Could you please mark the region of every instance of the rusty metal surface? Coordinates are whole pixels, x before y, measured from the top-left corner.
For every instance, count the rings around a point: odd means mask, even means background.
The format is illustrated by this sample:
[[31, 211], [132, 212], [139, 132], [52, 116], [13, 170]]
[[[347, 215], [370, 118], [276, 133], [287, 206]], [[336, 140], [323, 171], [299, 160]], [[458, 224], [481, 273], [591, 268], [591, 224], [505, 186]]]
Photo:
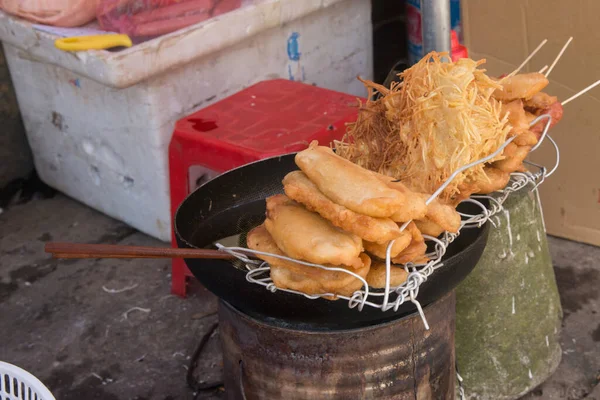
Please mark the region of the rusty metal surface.
[[266, 324], [249, 318], [222, 301], [219, 307], [220, 331], [223, 353], [227, 398], [231, 400], [280, 399], [290, 400], [301, 399], [338, 399], [342, 400], [365, 399], [454, 399], [455, 374], [454, 359], [455, 296], [453, 292], [424, 309], [431, 329], [426, 332], [418, 315], [412, 315], [390, 323], [367, 328], [346, 331], [314, 332], [288, 329]]

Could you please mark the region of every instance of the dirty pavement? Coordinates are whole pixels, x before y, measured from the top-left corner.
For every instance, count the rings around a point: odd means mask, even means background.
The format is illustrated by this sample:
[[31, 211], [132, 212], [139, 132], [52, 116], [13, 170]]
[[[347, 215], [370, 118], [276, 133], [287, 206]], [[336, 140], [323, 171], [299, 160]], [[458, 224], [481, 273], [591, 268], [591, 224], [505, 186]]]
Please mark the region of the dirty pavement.
[[[60, 400], [91, 399], [123, 400], [223, 399], [223, 391], [218, 384], [221, 379], [221, 363], [216, 332], [210, 335], [216, 321], [217, 302], [213, 296], [193, 280], [187, 300], [170, 295], [170, 260], [52, 260], [43, 251], [44, 241], [66, 241], [159, 246], [163, 244], [60, 194], [14, 205], [0, 214], [0, 313], [3, 325], [0, 347], [0, 360], [16, 364], [40, 378]], [[529, 400], [538, 399], [600, 399], [600, 253], [600, 249], [551, 237], [550, 246], [565, 313], [562, 336], [563, 357], [560, 367], [551, 379], [524, 398]], [[196, 391], [189, 386], [186, 377], [195, 351], [202, 338], [208, 334], [209, 341], [190, 380]], [[207, 391], [196, 390], [207, 387]]]

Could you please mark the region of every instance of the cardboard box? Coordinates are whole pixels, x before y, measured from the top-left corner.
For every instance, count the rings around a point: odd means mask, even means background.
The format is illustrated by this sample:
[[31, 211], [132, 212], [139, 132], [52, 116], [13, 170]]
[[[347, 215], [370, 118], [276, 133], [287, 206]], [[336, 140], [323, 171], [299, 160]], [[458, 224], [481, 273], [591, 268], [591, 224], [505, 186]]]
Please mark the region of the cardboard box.
[[[561, 0], [497, 0], [493, 1], [463, 0], [463, 15], [465, 39], [471, 59], [486, 58], [488, 73], [496, 76], [513, 71], [545, 38], [549, 41], [522, 71], [538, 71], [546, 64], [550, 65], [570, 36], [575, 38], [549, 77], [551, 82], [544, 91], [564, 100], [600, 78], [600, 55], [597, 51], [600, 35], [596, 20], [600, 9], [600, 1], [592, 0], [565, 1]], [[600, 86], [596, 88], [565, 106], [563, 120], [549, 132], [560, 148], [560, 165], [557, 171], [540, 186], [540, 190], [547, 230], [549, 234], [600, 246], [600, 157], [598, 153], [600, 139]], [[555, 155], [551, 143], [546, 143], [529, 157], [533, 161], [550, 167], [554, 165]]]

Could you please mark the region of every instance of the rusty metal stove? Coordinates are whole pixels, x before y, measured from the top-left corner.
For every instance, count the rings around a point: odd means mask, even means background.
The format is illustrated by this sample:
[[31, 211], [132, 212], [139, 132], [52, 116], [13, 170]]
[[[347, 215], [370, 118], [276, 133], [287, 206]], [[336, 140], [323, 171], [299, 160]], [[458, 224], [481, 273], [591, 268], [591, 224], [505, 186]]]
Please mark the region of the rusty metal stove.
[[281, 399], [289, 400], [302, 399], [338, 399], [342, 400], [363, 399], [453, 399], [455, 391], [455, 358], [454, 343], [455, 321], [455, 296], [452, 292], [424, 309], [431, 328], [426, 331], [422, 321], [417, 313], [387, 323], [360, 329], [319, 332], [305, 330], [278, 320], [261, 321], [248, 317], [221, 300], [219, 307], [220, 333], [224, 362], [225, 386], [228, 400]]

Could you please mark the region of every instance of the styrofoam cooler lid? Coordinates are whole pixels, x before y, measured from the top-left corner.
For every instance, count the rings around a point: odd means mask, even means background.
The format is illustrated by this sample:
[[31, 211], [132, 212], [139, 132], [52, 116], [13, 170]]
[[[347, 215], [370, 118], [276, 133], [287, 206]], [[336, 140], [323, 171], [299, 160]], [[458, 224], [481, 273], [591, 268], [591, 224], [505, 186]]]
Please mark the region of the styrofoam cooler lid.
[[244, 7], [206, 21], [117, 52], [104, 50], [96, 50], [73, 53], [64, 52], [55, 48], [54, 42], [58, 37], [34, 29], [31, 23], [11, 16], [0, 11], [0, 40], [23, 50], [38, 61], [57, 65], [110, 87], [125, 88], [162, 73], [240, 42], [269, 29], [277, 27], [301, 18], [323, 8], [327, 8], [344, 0], [299, 1], [295, 0], [261, 0], [257, 4]]

